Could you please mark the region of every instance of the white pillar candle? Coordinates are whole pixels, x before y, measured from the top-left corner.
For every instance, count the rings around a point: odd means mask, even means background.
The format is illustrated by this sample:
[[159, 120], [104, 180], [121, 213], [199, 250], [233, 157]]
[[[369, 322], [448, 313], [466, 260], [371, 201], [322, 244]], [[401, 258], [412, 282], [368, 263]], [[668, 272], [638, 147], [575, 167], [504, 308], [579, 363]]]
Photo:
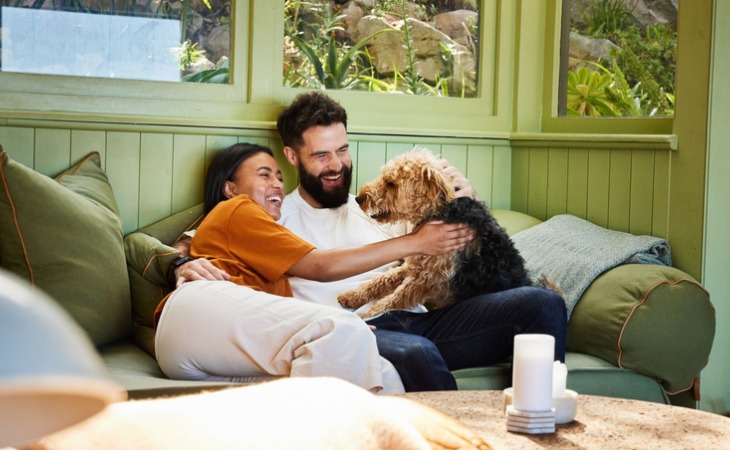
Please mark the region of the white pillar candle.
[[552, 407], [554, 346], [554, 336], [539, 334], [521, 334], [514, 337], [513, 374], [513, 406], [516, 410], [534, 412], [550, 411]]
[[552, 396], [555, 398], [561, 397], [565, 395], [565, 393], [567, 382], [567, 366], [559, 361], [555, 361], [553, 367], [553, 391]]

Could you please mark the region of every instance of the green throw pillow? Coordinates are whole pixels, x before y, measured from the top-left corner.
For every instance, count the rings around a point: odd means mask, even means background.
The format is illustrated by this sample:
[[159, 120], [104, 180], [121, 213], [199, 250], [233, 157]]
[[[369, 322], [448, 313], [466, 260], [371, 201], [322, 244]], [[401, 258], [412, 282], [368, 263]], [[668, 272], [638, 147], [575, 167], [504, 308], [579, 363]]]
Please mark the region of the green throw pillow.
[[14, 161], [0, 148], [1, 167], [0, 174], [0, 266], [18, 275], [44, 291], [64, 307], [86, 332], [94, 343], [99, 346], [129, 335], [131, 328], [131, 313], [129, 284], [124, 252], [122, 223], [114, 196], [106, 175], [101, 167], [99, 154], [95, 152], [90, 154], [79, 163], [52, 179]]

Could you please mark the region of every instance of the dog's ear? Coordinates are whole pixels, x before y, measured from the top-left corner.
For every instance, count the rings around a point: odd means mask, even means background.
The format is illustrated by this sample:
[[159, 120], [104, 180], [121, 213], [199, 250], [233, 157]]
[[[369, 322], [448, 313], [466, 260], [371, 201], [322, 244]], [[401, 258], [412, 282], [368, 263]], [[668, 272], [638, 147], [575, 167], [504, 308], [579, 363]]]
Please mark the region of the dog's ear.
[[452, 185], [443, 173], [440, 168], [433, 164], [427, 164], [422, 169], [422, 175], [424, 179], [428, 181], [425, 185], [427, 192], [424, 193], [434, 202], [442, 202], [451, 200], [456, 196]]

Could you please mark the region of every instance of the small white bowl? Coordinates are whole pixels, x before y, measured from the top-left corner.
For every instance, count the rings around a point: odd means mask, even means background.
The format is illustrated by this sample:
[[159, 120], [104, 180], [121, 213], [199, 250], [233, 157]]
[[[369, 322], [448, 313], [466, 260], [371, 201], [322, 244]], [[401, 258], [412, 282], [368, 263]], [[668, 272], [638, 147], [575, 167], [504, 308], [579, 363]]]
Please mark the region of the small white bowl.
[[[578, 395], [575, 391], [566, 389], [563, 396], [553, 398], [553, 406], [555, 409], [555, 424], [565, 424], [574, 420], [577, 410], [577, 399]], [[504, 402], [503, 407], [505, 412], [507, 406], [512, 404], [513, 396], [513, 390], [511, 387], [504, 390]]]

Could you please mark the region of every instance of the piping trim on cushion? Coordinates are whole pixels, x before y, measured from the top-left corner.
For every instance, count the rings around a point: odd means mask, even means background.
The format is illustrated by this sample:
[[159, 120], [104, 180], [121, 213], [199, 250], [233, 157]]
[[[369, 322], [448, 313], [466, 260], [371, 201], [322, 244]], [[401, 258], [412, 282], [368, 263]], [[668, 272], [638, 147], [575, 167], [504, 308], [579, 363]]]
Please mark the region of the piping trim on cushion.
[[[617, 364], [619, 368], [624, 368], [621, 362], [623, 354], [623, 350], [621, 343], [624, 332], [635, 311], [647, 301], [649, 294], [661, 285], [665, 284], [673, 286], [683, 282], [688, 282], [695, 285], [704, 291], [709, 296], [709, 292], [700, 284], [693, 280], [683, 278], [673, 282], [669, 282], [665, 280], [659, 282], [647, 289], [641, 301], [632, 307], [623, 324], [620, 331], [617, 344], [618, 352], [618, 359]], [[710, 305], [713, 309], [714, 312], [714, 306]]]
[[[0, 175], [2, 175], [3, 186], [11, 209], [15, 226], [20, 242], [26, 264], [28, 269], [29, 277], [29, 281], [32, 286], [35, 286], [34, 279], [34, 274], [29, 259], [28, 254], [18, 220], [16, 209], [7, 183], [4, 168], [0, 171]], [[6, 153], [0, 145], [0, 158], [2, 158]]]
[[178, 253], [176, 252], [170, 252], [168, 253], [160, 254], [156, 254], [152, 256], [148, 262], [143, 270], [142, 274], [143, 278], [146, 277], [146, 274], [148, 270], [156, 258], [172, 255]]
[[85, 157], [77, 163], [72, 172], [67, 174], [62, 174], [55, 178], [55, 181], [60, 183], [60, 182], [65, 176], [70, 175], [72, 176], [76, 174], [76, 172], [80, 170], [82, 164], [88, 160], [93, 156], [98, 155], [100, 156], [99, 152], [91, 152]]

